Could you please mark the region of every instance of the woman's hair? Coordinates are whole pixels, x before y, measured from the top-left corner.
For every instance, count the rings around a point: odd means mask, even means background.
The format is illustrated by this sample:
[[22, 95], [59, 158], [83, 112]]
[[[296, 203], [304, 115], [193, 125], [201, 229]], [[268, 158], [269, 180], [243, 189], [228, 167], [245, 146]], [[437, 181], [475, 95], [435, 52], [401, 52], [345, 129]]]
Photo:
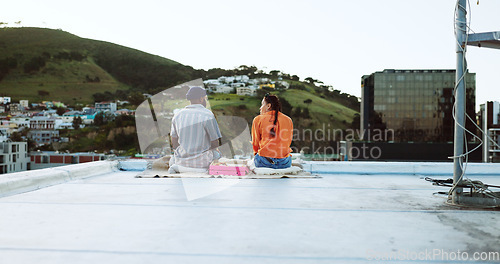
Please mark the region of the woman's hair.
[[276, 136], [276, 129], [275, 131], [276, 124], [278, 120], [278, 112], [282, 111], [281, 110], [281, 104], [278, 97], [275, 95], [270, 94], [266, 94], [264, 97], [264, 99], [266, 102], [271, 104], [271, 110], [274, 111], [275, 111], [274, 116], [273, 126], [270, 131], [271, 138]]

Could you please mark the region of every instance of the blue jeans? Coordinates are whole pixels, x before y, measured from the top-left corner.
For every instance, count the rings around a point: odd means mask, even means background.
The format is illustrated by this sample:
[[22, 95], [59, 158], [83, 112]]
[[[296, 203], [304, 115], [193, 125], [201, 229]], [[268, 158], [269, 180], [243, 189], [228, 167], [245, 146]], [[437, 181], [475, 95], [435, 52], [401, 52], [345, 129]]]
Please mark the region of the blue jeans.
[[[270, 158], [262, 157], [258, 154], [256, 154], [254, 160], [256, 168], [257, 167], [264, 167], [276, 169], [280, 169], [287, 168], [291, 167], [292, 161], [292, 160], [291, 156], [290, 156], [283, 158]], [[268, 161], [269, 158], [272, 162]]]

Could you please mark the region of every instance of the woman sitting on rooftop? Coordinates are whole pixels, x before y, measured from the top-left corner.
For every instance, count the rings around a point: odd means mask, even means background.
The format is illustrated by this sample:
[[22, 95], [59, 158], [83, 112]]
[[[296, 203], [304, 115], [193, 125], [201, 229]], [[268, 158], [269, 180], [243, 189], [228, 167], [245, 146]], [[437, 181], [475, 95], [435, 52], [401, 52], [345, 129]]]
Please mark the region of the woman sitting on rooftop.
[[260, 115], [254, 118], [252, 126], [252, 144], [255, 157], [254, 159], [256, 167], [265, 167], [278, 169], [291, 167], [291, 151], [290, 147], [293, 135], [293, 123], [291, 118], [281, 112], [281, 104], [278, 97], [275, 95], [266, 94], [261, 103], [260, 111]]

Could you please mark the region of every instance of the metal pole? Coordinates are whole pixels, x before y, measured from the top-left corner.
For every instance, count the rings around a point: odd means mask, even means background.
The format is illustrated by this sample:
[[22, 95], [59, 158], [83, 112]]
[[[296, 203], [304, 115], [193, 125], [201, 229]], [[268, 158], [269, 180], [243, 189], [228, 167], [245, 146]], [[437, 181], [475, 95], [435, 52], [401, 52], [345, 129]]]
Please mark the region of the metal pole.
[[488, 162], [489, 147], [488, 132], [488, 100], [484, 105], [483, 118], [482, 116], [483, 126], [483, 132], [484, 130], [483, 137], [483, 162], [486, 163]]
[[[454, 175], [453, 180], [454, 184], [460, 184], [461, 178], [463, 172], [462, 170], [463, 158], [459, 157], [464, 153], [464, 132], [463, 127], [465, 127], [465, 84], [463, 76], [465, 74], [464, 65], [466, 31], [466, 0], [458, 0], [458, 5], [456, 10], [455, 33], [457, 38], [456, 49], [457, 57], [456, 80], [455, 103], [455, 116], [454, 143]], [[462, 188], [456, 188], [452, 194], [452, 199], [453, 203], [459, 203], [459, 197], [463, 190]]]

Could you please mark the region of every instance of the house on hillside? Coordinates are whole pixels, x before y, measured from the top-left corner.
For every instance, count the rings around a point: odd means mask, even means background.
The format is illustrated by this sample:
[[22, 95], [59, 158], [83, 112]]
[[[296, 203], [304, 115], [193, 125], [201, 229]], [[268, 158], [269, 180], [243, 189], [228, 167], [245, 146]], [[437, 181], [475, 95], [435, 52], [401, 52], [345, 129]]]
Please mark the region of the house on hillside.
[[215, 91], [213, 92], [218, 93], [226, 93], [224, 94], [234, 93], [234, 89], [235, 90], [233, 87], [225, 85], [221, 85], [217, 86]]
[[236, 88], [237, 94], [237, 95], [246, 96], [255, 96], [257, 93], [258, 86], [250, 86], [248, 87], [240, 87]]
[[222, 84], [219, 80], [215, 79], [210, 79], [203, 82], [206, 89], [211, 92], [215, 91], [217, 86], [223, 85]]
[[39, 116], [35, 116], [30, 119], [30, 129], [35, 130], [51, 130], [55, 129], [55, 125], [56, 119], [53, 117]]
[[76, 116], [80, 116], [82, 113], [78, 111], [69, 111], [65, 113], [59, 118], [61, 118], [63, 123], [72, 123], [74, 119]]
[[105, 112], [109, 111], [115, 113], [117, 109], [117, 107], [116, 103], [112, 102], [98, 102], [100, 103], [95, 103], [95, 111], [97, 112], [102, 111], [100, 112]]
[[238, 75], [240, 76], [235, 76], [235, 80], [238, 82], [246, 83], [251, 79], [248, 76], [244, 75]]
[[26, 115], [18, 115], [16, 116], [15, 116], [10, 119], [10, 123], [16, 124], [18, 128], [29, 128], [30, 126], [30, 120], [31, 118]]
[[29, 108], [29, 101], [27, 100], [20, 100], [19, 103], [24, 109], [25, 110]]
[[96, 111], [94, 107], [83, 107], [82, 112], [82, 114], [87, 115], [92, 115], [96, 113]]
[[246, 83], [238, 82], [234, 82], [236, 83], [231, 83], [230, 86], [234, 88], [243, 87], [247, 86], [244, 84]]
[[54, 142], [59, 142], [59, 131], [55, 129], [57, 125], [58, 126], [62, 123], [62, 119], [53, 117], [41, 116], [33, 116], [30, 121], [30, 130], [28, 136], [38, 145], [50, 144]]
[[288, 82], [284, 81], [276, 81], [275, 83], [276, 87], [285, 89], [289, 89], [290, 85]]
[[0, 97], [0, 104], [4, 104], [4, 105], [12, 103], [11, 102], [11, 97]]
[[60, 138], [58, 130], [32, 130], [28, 132], [28, 137], [35, 141], [37, 145], [46, 145], [51, 144], [54, 142], [59, 142]]
[[264, 83], [266, 84], [261, 84], [259, 85], [259, 89], [266, 88], [276, 89], [275, 88], [275, 84], [273, 83]]
[[19, 130], [16, 124], [6, 123], [0, 125], [0, 135], [5, 137], [10, 138], [11, 134], [15, 132], [18, 132]]

